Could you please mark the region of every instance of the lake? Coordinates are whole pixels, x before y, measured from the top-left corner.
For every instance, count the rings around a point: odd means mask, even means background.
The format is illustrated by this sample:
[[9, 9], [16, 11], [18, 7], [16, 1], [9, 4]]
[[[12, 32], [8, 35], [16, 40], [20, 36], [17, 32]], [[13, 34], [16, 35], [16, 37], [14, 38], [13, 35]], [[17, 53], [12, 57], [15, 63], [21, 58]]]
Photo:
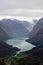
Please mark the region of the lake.
[[15, 37], [17, 38], [10, 39], [6, 41], [9, 45], [13, 45], [13, 47], [17, 47], [17, 48], [21, 49], [20, 52], [26, 51], [31, 49], [35, 46], [25, 41], [25, 40], [29, 38], [27, 37]]

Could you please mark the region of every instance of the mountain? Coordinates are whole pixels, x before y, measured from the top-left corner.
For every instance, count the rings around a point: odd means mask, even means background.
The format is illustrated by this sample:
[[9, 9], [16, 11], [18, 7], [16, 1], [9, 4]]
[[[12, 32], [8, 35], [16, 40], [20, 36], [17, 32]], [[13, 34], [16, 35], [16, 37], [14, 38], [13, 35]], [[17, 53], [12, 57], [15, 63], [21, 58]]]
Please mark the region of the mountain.
[[15, 20], [9, 19], [4, 19], [0, 21], [1, 25], [2, 23], [2, 28], [6, 33], [8, 36], [12, 37], [16, 36], [14, 37], [19, 36], [27, 36], [29, 32], [25, 26], [21, 23], [20, 22], [19, 20], [13, 19]]
[[6, 40], [10, 38], [2, 28], [1, 22], [0, 24], [0, 40], [6, 41]]
[[0, 40], [0, 58], [1, 58], [12, 55], [14, 54], [15, 55], [17, 51], [21, 50], [17, 48], [12, 46], [13, 45], [9, 45], [4, 42]]
[[43, 19], [42, 17], [34, 27], [30, 34], [29, 35], [29, 39], [25, 41], [32, 43], [30, 44], [36, 45], [43, 44]]
[[33, 29], [34, 24], [31, 23], [27, 21], [23, 21], [19, 22], [21, 23], [26, 27], [29, 32]]
[[40, 57], [41, 55], [43, 58], [43, 44], [41, 45], [39, 45], [35, 47], [28, 51], [22, 52], [23, 53], [28, 55], [31, 54], [32, 56], [36, 56]]
[[[35, 47], [32, 49], [31, 50], [19, 53], [16, 57], [16, 63], [14, 64], [23, 65], [43, 65], [43, 45], [38, 45], [40, 46]], [[14, 58], [14, 60], [15, 60], [15, 59]]]
[[37, 19], [33, 19], [34, 26], [35, 25], [36, 25], [38, 21]]

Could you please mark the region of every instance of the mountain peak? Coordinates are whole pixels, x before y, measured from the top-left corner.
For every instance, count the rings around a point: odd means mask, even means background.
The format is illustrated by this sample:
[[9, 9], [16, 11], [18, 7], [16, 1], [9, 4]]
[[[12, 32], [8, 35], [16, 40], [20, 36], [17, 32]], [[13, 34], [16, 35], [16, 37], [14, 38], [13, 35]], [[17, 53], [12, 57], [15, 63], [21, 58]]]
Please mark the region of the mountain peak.
[[43, 17], [41, 18], [40, 18], [38, 22], [39, 24], [43, 23]]
[[40, 19], [41, 21], [43, 18], [42, 16]]

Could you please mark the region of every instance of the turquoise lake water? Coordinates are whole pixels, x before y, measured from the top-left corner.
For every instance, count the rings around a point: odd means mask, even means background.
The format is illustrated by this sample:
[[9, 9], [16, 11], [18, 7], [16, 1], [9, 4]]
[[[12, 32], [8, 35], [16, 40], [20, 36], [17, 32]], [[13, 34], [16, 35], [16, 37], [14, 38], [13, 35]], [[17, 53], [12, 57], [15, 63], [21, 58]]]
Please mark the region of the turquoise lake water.
[[31, 44], [25, 41], [25, 40], [29, 38], [27, 37], [15, 37], [17, 38], [10, 39], [6, 41], [9, 45], [13, 45], [13, 47], [17, 47], [21, 49], [20, 52], [26, 51], [32, 49], [34, 46]]

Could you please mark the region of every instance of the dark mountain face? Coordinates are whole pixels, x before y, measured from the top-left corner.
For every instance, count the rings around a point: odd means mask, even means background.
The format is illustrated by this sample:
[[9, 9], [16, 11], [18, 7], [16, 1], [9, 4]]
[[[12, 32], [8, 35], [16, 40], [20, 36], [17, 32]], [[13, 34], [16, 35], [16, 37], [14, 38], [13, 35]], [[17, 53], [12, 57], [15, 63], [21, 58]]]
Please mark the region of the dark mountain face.
[[34, 27], [30, 34], [29, 38], [30, 37], [28, 40], [25, 41], [29, 42], [34, 45], [38, 45], [43, 44], [43, 19], [42, 17]]
[[33, 56], [43, 57], [43, 45], [38, 45], [40, 46], [35, 47], [32, 49], [28, 51], [24, 52], [24, 53], [28, 55], [31, 54]]
[[21, 50], [17, 48], [7, 44], [5, 42], [1, 41], [0, 42], [0, 58], [1, 58], [12, 55], [14, 54], [15, 55], [17, 51]]
[[[33, 48], [30, 50], [21, 53], [27, 54], [27, 55], [39, 56], [40, 57], [40, 56], [43, 56], [43, 45], [39, 45], [39, 46]], [[42, 55], [41, 55], [42, 54]], [[39, 55], [40, 55], [40, 56]]]
[[32, 44], [37, 46], [38, 45], [43, 44], [43, 29], [39, 30], [38, 32], [34, 37], [27, 40], [26, 41], [31, 43]]
[[1, 27], [1, 23], [0, 25], [0, 40], [6, 41], [6, 40], [10, 38], [6, 33]]
[[[43, 45], [39, 45], [39, 46], [33, 48], [34, 48], [28, 51], [22, 52], [19, 55], [22, 55], [22, 58], [19, 59], [17, 58], [18, 60], [16, 60], [16, 63], [18, 63], [18, 65], [43, 65]], [[17, 57], [18, 57], [18, 56]], [[25, 56], [25, 57], [24, 56]]]

